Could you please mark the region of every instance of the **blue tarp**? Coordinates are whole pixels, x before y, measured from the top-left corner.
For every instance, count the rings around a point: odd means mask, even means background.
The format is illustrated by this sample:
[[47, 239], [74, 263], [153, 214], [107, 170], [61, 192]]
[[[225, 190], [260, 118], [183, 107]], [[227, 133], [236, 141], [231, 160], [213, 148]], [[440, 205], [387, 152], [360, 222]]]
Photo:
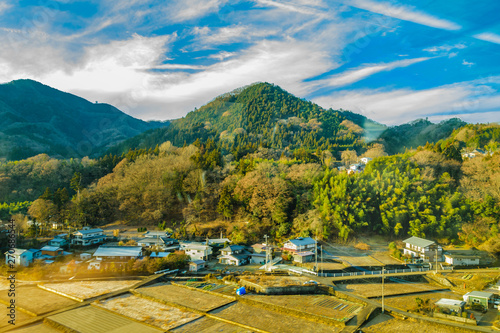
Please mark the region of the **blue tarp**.
[[246, 290], [245, 287], [241, 287], [237, 289], [236, 292], [237, 295], [242, 295], [246, 294]]

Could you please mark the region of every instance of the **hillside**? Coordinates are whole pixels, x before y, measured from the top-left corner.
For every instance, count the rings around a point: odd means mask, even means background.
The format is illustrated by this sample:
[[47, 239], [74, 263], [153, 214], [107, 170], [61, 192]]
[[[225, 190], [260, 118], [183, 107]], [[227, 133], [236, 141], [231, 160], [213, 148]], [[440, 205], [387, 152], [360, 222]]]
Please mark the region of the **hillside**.
[[391, 127], [382, 133], [379, 139], [380, 142], [384, 144], [386, 151], [390, 154], [395, 154], [404, 152], [407, 149], [416, 148], [419, 146], [424, 146], [427, 142], [431, 143], [435, 143], [441, 140], [446, 139], [451, 135], [453, 131], [466, 125], [467, 123], [457, 118], [452, 118], [436, 124], [424, 119], [419, 119], [409, 123]]
[[192, 143], [198, 139], [202, 141], [211, 138], [219, 143], [223, 149], [237, 155], [254, 151], [258, 147], [293, 150], [304, 148], [311, 151], [319, 150], [328, 150], [339, 157], [340, 152], [347, 149], [361, 151], [365, 150], [369, 141], [375, 139], [386, 127], [357, 114], [346, 111], [326, 110], [311, 102], [296, 97], [277, 86], [267, 83], [257, 83], [220, 96], [204, 106], [189, 113], [183, 118], [172, 121], [171, 126], [152, 131], [126, 141], [110, 150], [111, 153], [120, 154], [131, 148], [150, 148], [169, 140], [176, 146]]
[[123, 140], [137, 135], [145, 131], [164, 125], [160, 123], [149, 123], [129, 116], [109, 104], [95, 104], [77, 96], [60, 91], [32, 80], [18, 80], [0, 85], [0, 158], [11, 160], [21, 159], [44, 153], [57, 157], [72, 157], [95, 156], [99, 155], [111, 145]]

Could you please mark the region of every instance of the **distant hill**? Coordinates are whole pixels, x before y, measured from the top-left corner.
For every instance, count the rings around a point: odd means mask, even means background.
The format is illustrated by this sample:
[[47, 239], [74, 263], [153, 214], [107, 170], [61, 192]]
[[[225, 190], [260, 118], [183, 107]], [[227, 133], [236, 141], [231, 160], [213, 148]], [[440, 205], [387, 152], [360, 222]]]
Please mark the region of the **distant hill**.
[[453, 132], [453, 131], [466, 125], [467, 123], [457, 118], [452, 118], [436, 124], [424, 119], [419, 119], [406, 124], [390, 127], [381, 134], [379, 141], [384, 144], [387, 153], [391, 154], [395, 154], [403, 152], [407, 149], [416, 148], [419, 146], [424, 146], [427, 142], [431, 143], [435, 143], [441, 140], [447, 139]]
[[261, 147], [294, 150], [300, 149], [317, 150], [331, 150], [334, 154], [347, 149], [362, 150], [366, 148], [367, 142], [377, 138], [387, 127], [355, 113], [330, 109], [326, 110], [311, 102], [296, 97], [275, 85], [267, 83], [256, 83], [217, 97], [204, 106], [189, 113], [183, 118], [172, 121], [169, 127], [154, 130], [125, 141], [110, 150], [111, 153], [120, 154], [131, 148], [150, 148], [169, 140], [176, 146], [192, 143], [198, 139], [202, 141], [210, 138], [219, 142], [222, 147], [238, 155]]
[[112, 145], [151, 129], [157, 128], [166, 124], [155, 122], [150, 123], [134, 118], [107, 104], [95, 104], [77, 96], [60, 91], [32, 80], [18, 80], [4, 84], [0, 84], [0, 158], [11, 160], [17, 160], [45, 153], [55, 157], [68, 157], [99, 156]]

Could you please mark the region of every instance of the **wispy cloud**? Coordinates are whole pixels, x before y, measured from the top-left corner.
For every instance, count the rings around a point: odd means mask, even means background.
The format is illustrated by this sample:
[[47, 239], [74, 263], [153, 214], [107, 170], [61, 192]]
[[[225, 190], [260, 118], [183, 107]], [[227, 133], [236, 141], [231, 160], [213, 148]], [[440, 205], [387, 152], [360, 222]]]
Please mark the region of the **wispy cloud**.
[[443, 45], [430, 47], [423, 50], [423, 51], [435, 53], [440, 52], [448, 52], [455, 49], [459, 50], [461, 49], [465, 49], [467, 46], [463, 43], [460, 43], [452, 45], [447, 44]]
[[212, 46], [228, 44], [235, 42], [250, 41], [255, 38], [260, 38], [269, 36], [277, 33], [277, 30], [262, 28], [252, 27], [241, 25], [237, 25], [233, 26], [228, 26], [213, 30], [208, 27], [194, 27], [193, 32], [197, 37], [197, 42], [204, 46]]
[[463, 59], [462, 64], [462, 65], [466, 66], [471, 67], [474, 65], [475, 65], [475, 63], [466, 61], [467, 60]]
[[[367, 89], [350, 91], [346, 90], [337, 92], [328, 96], [316, 97], [313, 101], [326, 108], [341, 108], [360, 113], [370, 118], [385, 124], [392, 125], [404, 123], [418, 118], [427, 117], [457, 116], [475, 114], [496, 111], [500, 111], [500, 97], [488, 84], [499, 81], [499, 77], [493, 77], [488, 79], [471, 81], [422, 90], [400, 89], [385, 91], [381, 89]], [[495, 119], [491, 117], [490, 121], [500, 121], [500, 112], [498, 112]]]
[[6, 11], [10, 8], [12, 7], [12, 5], [6, 2], [2, 2], [1, 4], [0, 2], [0, 14], [1, 14]]
[[298, 1], [298, 3], [290, 2], [279, 1], [267, 0], [257, 0], [257, 3], [263, 6], [270, 6], [275, 7], [286, 10], [291, 12], [295, 12], [308, 15], [324, 15], [324, 13], [316, 10], [311, 5], [316, 6], [322, 4], [316, 1]]
[[433, 16], [418, 10], [414, 7], [402, 5], [395, 5], [385, 2], [377, 2], [370, 0], [347, 0], [346, 3], [354, 7], [402, 20], [440, 29], [449, 30], [457, 30], [461, 29], [461, 26], [451, 21]]
[[473, 36], [474, 38], [485, 41], [497, 44], [500, 44], [500, 35], [493, 33], [489, 32], [485, 32], [483, 33], [477, 34]]
[[368, 77], [381, 72], [386, 71], [390, 71], [397, 68], [405, 67], [428, 60], [433, 58], [425, 57], [421, 57], [423, 58], [408, 59], [396, 61], [389, 63], [369, 65], [365, 65], [355, 69], [351, 70], [335, 75], [330, 78], [318, 81], [316, 82], [320, 85], [325, 85], [335, 87], [345, 86], [362, 80]]
[[228, 0], [174, 0], [169, 3], [167, 11], [169, 14], [169, 18], [174, 22], [180, 22], [197, 18], [208, 14], [217, 11]]

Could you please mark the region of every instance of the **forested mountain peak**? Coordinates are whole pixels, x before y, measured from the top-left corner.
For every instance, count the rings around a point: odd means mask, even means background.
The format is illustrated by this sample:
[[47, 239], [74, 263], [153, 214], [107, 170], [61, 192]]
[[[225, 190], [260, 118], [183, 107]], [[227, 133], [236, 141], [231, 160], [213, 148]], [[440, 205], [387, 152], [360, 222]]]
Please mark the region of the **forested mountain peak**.
[[43, 153], [59, 157], [78, 157], [100, 155], [109, 146], [153, 128], [164, 126], [158, 123], [149, 123], [132, 117], [122, 112], [109, 104], [93, 103], [75, 95], [57, 90], [34, 80], [24, 79], [14, 81], [0, 85], [0, 158], [12, 159], [21, 159]]

